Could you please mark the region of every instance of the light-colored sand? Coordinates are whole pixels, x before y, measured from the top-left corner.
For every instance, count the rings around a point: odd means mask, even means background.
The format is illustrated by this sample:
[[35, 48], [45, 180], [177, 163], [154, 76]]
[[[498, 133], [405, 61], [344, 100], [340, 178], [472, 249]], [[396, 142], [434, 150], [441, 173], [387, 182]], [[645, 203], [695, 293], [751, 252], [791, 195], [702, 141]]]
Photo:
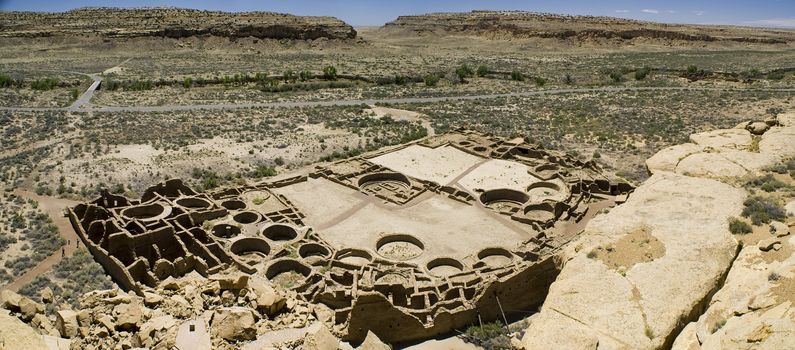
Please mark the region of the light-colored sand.
[[306, 222], [313, 227], [319, 227], [360, 203], [364, 200], [364, 195], [360, 195], [357, 191], [335, 183], [323, 178], [315, 179], [310, 178], [308, 181], [281, 188], [273, 188], [274, 192], [284, 195], [306, 215]]
[[492, 159], [480, 165], [457, 182], [472, 194], [476, 189], [489, 190], [494, 189], [505, 188], [520, 191], [525, 191], [530, 184], [540, 181], [541, 180], [529, 174], [527, 165], [515, 162], [498, 159]]
[[445, 185], [449, 183], [465, 171], [483, 159], [463, 152], [453, 147], [443, 146], [434, 149], [418, 145], [412, 145], [401, 150], [376, 157], [369, 160], [375, 163], [416, 178], [432, 181]]
[[392, 117], [393, 120], [400, 121], [415, 121], [420, 119], [421, 114], [417, 112], [407, 110], [376, 106], [370, 109], [376, 118], [380, 118], [388, 115]]

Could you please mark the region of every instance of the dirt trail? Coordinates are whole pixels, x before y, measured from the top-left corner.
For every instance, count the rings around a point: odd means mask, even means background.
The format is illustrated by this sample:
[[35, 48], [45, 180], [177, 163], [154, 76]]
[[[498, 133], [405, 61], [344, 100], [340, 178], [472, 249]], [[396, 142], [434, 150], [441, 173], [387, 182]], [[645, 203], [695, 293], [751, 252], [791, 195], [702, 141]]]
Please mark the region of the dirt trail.
[[[39, 203], [39, 207], [44, 213], [48, 214], [58, 229], [59, 234], [62, 238], [71, 243], [64, 246], [63, 252], [67, 257], [72, 255], [76, 250], [79, 239], [73, 229], [70, 222], [63, 214], [63, 209], [67, 207], [75, 205], [79, 203], [71, 200], [38, 195], [32, 192], [18, 189], [13, 193], [21, 197], [34, 200]], [[0, 287], [0, 289], [7, 289], [17, 292], [20, 288], [29, 283], [38, 276], [43, 274], [62, 260], [62, 251], [60, 249], [26, 272], [7, 285]]]

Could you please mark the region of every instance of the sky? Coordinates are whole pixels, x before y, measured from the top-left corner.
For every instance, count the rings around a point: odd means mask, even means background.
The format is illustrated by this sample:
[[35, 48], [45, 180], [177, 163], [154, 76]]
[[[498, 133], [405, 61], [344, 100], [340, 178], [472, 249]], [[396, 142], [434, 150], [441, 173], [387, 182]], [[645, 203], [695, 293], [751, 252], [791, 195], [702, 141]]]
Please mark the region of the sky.
[[379, 26], [401, 15], [421, 14], [431, 12], [458, 12], [476, 10], [520, 10], [578, 15], [590, 15], [609, 16], [672, 23], [717, 24], [795, 28], [795, 0], [615, 0], [611, 1], [597, 0], [400, 0], [233, 0], [216, 1], [202, 0], [197, 1], [133, 0], [101, 1], [97, 0], [0, 0], [0, 11], [63, 11], [84, 6], [149, 7], [166, 6], [212, 10], [233, 11], [271, 11], [302, 15], [325, 15], [337, 17], [354, 26]]

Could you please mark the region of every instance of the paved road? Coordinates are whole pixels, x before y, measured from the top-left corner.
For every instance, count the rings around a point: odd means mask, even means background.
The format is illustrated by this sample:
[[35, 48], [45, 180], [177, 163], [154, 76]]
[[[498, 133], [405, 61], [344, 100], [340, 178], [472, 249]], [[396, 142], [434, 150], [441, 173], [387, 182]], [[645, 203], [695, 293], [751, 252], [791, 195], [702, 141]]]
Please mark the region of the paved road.
[[525, 97], [576, 93], [615, 92], [673, 91], [732, 91], [755, 92], [795, 92], [795, 88], [769, 89], [758, 89], [746, 88], [734, 89], [703, 87], [604, 87], [602, 88], [579, 88], [538, 90], [512, 93], [435, 97], [416, 97], [394, 98], [317, 101], [292, 101], [253, 103], [233, 103], [178, 105], [150, 106], [89, 106], [73, 110], [72, 106], [63, 108], [9, 107], [0, 107], [0, 111], [6, 110], [15, 111], [57, 111], [112, 112], [158, 112], [196, 110], [221, 110], [251, 108], [302, 107], [342, 106], [359, 105], [363, 104], [370, 105], [381, 103], [397, 104], [404, 103], [428, 103], [512, 97]]

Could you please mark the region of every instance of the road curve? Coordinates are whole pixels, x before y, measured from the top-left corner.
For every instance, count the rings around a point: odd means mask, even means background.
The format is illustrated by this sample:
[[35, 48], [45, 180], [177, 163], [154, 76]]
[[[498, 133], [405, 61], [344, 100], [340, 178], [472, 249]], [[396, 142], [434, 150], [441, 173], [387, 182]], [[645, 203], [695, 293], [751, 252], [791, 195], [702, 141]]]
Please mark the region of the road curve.
[[372, 105], [380, 103], [390, 104], [411, 103], [426, 103], [513, 97], [523, 97], [580, 93], [609, 92], [607, 93], [622, 92], [667, 91], [724, 91], [729, 92], [733, 91], [752, 92], [795, 92], [795, 88], [768, 89], [736, 88], [729, 89], [723, 88], [699, 87], [605, 87], [601, 88], [578, 88], [539, 90], [510, 93], [434, 97], [417, 97], [343, 100], [317, 101], [290, 101], [255, 103], [233, 103], [178, 105], [150, 106], [90, 106], [83, 108], [73, 108], [73, 106], [60, 108], [14, 107], [0, 107], [0, 111], [60, 111], [83, 112], [159, 112], [197, 110], [220, 110], [254, 108], [305, 107], [340, 106], [361, 105], [361, 104]]

